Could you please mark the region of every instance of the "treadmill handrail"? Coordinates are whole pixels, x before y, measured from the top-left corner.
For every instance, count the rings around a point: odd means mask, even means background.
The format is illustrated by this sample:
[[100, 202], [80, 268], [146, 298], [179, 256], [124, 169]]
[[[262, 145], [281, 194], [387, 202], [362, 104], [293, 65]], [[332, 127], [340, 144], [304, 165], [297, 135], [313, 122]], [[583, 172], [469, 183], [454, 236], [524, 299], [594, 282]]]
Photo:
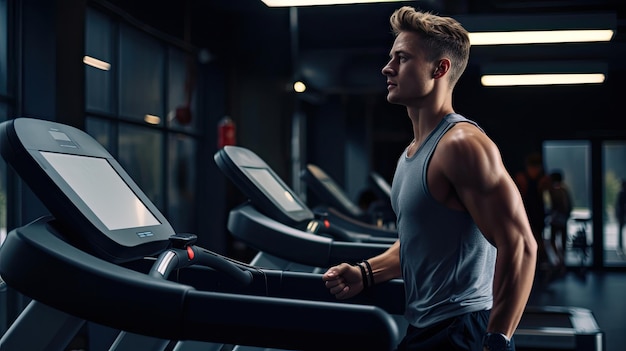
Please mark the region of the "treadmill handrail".
[[[375, 345], [376, 349], [393, 349], [399, 331], [388, 313], [375, 306], [359, 305], [201, 291], [189, 286], [152, 277], [92, 256], [62, 240], [51, 225], [52, 218], [47, 216], [11, 231], [0, 249], [0, 272], [7, 284], [27, 296], [66, 313], [107, 326], [144, 335], [176, 340], [193, 340], [287, 348], [300, 350], [366, 348]], [[263, 315], [272, 317], [270, 324]], [[316, 327], [311, 325], [322, 320]], [[334, 340], [326, 345], [325, 340]]]
[[261, 251], [276, 255], [288, 260], [318, 267], [327, 267], [344, 262], [355, 262], [380, 254], [389, 248], [392, 243], [362, 243], [337, 241], [327, 237], [305, 232], [281, 223], [270, 218], [260, 212], [253, 206], [249, 204], [244, 204], [232, 210], [229, 214], [227, 226], [232, 235]]

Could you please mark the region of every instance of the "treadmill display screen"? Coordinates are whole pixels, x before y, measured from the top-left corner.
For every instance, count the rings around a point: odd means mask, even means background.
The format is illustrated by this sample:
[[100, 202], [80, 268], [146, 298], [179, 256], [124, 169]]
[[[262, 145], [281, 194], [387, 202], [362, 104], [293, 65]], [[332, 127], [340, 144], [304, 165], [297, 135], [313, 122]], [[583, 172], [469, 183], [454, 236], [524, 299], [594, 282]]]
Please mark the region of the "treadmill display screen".
[[259, 184], [259, 188], [265, 191], [284, 211], [291, 212], [301, 211], [305, 209], [297, 202], [289, 191], [283, 187], [267, 169], [257, 168], [245, 168], [245, 171]]
[[42, 155], [47, 161], [106, 227], [111, 230], [157, 225], [161, 224], [117, 173], [105, 158], [100, 158], [40, 151]]

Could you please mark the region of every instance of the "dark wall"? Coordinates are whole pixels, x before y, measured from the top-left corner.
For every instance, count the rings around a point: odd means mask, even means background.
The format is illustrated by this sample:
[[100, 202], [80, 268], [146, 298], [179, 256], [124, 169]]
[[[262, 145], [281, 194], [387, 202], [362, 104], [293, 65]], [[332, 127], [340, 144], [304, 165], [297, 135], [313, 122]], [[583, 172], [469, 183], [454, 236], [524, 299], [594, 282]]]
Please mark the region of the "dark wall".
[[[511, 174], [523, 169], [523, 160], [528, 153], [541, 150], [543, 141], [551, 139], [586, 139], [609, 138], [626, 139], [626, 124], [620, 111], [624, 94], [620, 92], [619, 86], [624, 77], [620, 72], [608, 76], [606, 83], [599, 85], [527, 87], [482, 87], [479, 82], [479, 72], [475, 69], [469, 69], [458, 85], [454, 95], [454, 104], [456, 111], [478, 122], [500, 148], [504, 162]], [[391, 180], [398, 155], [412, 138], [411, 125], [404, 108], [387, 104], [384, 94], [369, 96], [375, 102], [368, 105], [362, 95], [346, 95], [341, 98], [336, 96], [327, 99], [326, 103], [309, 111], [309, 158], [311, 162], [317, 163], [344, 184], [347, 180], [344, 167], [345, 153], [337, 149], [345, 147], [346, 136], [356, 123], [370, 123], [370, 139], [366, 144], [370, 146], [371, 158], [362, 161], [371, 164], [373, 170]], [[351, 119], [348, 125], [349, 116], [356, 113], [363, 116], [362, 120]], [[370, 120], [364, 117], [369, 114], [373, 116]]]
[[[526, 50], [520, 47], [504, 51], [496, 49], [473, 49], [470, 64], [454, 95], [454, 104], [457, 111], [478, 122], [500, 147], [505, 164], [512, 173], [522, 168], [523, 159], [529, 152], [541, 150], [542, 141], [548, 139], [626, 138], [619, 110], [623, 96], [620, 86], [624, 78], [624, 48], [618, 27], [615, 45], [598, 44], [582, 50], [575, 45], [566, 48], [540, 47], [530, 52], [536, 58], [546, 56], [553, 59], [576, 58], [610, 61], [607, 81], [603, 85], [590, 86], [487, 88], [479, 85], [480, 63], [496, 59], [523, 61], [528, 59]], [[203, 16], [193, 16], [191, 39], [197, 47], [207, 47], [225, 74], [225, 110], [237, 123], [239, 144], [254, 150], [272, 166], [283, 179], [290, 180], [290, 143], [294, 96], [286, 89], [294, 75], [293, 38], [290, 31], [289, 8], [266, 8], [260, 1], [247, 5], [226, 1], [192, 2], [192, 11]], [[362, 163], [391, 180], [397, 157], [411, 137], [410, 125], [403, 108], [386, 104], [384, 80], [379, 70], [387, 59], [388, 47], [380, 51], [380, 58], [371, 68], [371, 79], [363, 77], [370, 71], [357, 70], [361, 81], [380, 82], [380, 91], [377, 87], [364, 92], [333, 86], [324, 98], [306, 106], [307, 133], [305, 162], [317, 163], [344, 184], [355, 180], [355, 175], [346, 170], [347, 160], [347, 139], [353, 143], [358, 135], [366, 139], [358, 144], [368, 149]], [[336, 7], [332, 12], [325, 8], [300, 9], [299, 14], [299, 33], [296, 42], [302, 50], [330, 50], [327, 55], [333, 55], [334, 50], [365, 49], [369, 58], [392, 41], [387, 22], [394, 5], [380, 5], [380, 11], [372, 11], [375, 6]], [[315, 56], [318, 62], [306, 62], [315, 69], [326, 62], [334, 69], [328, 77], [323, 76], [325, 72], [317, 72], [321, 80], [344, 83], [354, 66], [369, 67], [369, 62], [355, 62], [348, 54], [338, 67], [332, 57]], [[180, 36], [184, 15], [178, 8], [170, 22], [158, 19], [152, 23]], [[572, 7], [542, 8], [544, 12], [571, 12], [618, 11], [608, 2], [598, 9]], [[367, 124], [360, 132], [350, 134], [358, 123]], [[138, 16], [149, 16], [137, 5]], [[364, 115], [362, 122], [354, 116]], [[524, 13], [534, 13], [529, 7]], [[488, 7], [471, 10], [485, 11]]]
[[[257, 152], [284, 180], [289, 178], [289, 151], [291, 132], [291, 119], [294, 108], [294, 94], [288, 89], [292, 76], [291, 48], [289, 32], [290, 28], [287, 10], [269, 11], [262, 16], [252, 11], [237, 11], [220, 16], [223, 27], [216, 29], [222, 37], [215, 49], [215, 58], [225, 70], [226, 78], [226, 112], [237, 123], [237, 132], [238, 144]], [[212, 37], [218, 33], [206, 33]]]
[[455, 93], [456, 110], [479, 122], [500, 148], [506, 165], [511, 171], [522, 170], [525, 155], [533, 151], [541, 151], [541, 142], [548, 139], [591, 139], [599, 137], [609, 137], [622, 138], [626, 137], [626, 131], [618, 109], [620, 99], [618, 86], [623, 77], [618, 71], [614, 76], [609, 75], [605, 83], [600, 85], [516, 87], [480, 87], [478, 72], [469, 71]]

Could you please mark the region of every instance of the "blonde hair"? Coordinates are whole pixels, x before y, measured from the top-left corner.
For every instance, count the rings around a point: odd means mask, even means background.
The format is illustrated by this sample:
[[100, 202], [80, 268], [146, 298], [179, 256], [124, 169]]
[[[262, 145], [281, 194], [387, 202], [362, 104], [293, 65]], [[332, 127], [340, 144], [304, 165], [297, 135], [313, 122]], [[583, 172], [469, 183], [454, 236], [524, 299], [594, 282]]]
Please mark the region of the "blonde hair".
[[393, 33], [396, 37], [400, 32], [408, 31], [418, 33], [423, 40], [421, 46], [428, 51], [428, 59], [435, 61], [445, 57], [449, 58], [451, 62], [451, 68], [449, 72], [449, 80], [452, 86], [454, 86], [466, 68], [469, 58], [470, 44], [468, 32], [462, 26], [459, 22], [450, 17], [443, 17], [426, 12], [416, 11], [412, 6], [405, 6], [396, 10], [390, 17], [390, 22]]

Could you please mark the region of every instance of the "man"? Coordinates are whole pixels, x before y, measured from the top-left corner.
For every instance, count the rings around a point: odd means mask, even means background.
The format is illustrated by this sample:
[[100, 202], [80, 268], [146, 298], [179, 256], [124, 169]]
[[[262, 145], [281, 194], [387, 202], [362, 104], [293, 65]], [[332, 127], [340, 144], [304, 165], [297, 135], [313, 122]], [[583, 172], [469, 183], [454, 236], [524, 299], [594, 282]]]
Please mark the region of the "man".
[[[550, 241], [551, 249], [556, 255], [558, 260], [557, 264], [558, 274], [565, 273], [565, 260], [566, 246], [568, 238], [568, 232], [567, 227], [571, 212], [573, 208], [572, 199], [570, 192], [564, 181], [563, 171], [556, 170], [550, 173], [550, 183], [549, 187], [550, 205]], [[559, 245], [557, 245], [557, 236], [560, 238]]]
[[519, 191], [503, 164], [497, 147], [476, 124], [455, 113], [452, 104], [453, 88], [467, 65], [470, 44], [467, 31], [455, 20], [417, 11], [407, 6], [394, 11], [390, 19], [395, 38], [389, 61], [381, 71], [387, 78], [388, 102], [405, 106], [413, 127], [414, 139], [399, 158], [392, 185], [392, 206], [397, 215], [399, 238], [385, 253], [354, 265], [345, 263], [330, 268], [323, 276], [327, 289], [339, 299], [350, 298], [377, 283], [400, 277], [404, 279], [406, 295], [406, 317], [410, 325], [397, 350], [514, 350], [510, 340], [519, 322], [531, 290], [534, 274], [537, 245], [532, 233]]

